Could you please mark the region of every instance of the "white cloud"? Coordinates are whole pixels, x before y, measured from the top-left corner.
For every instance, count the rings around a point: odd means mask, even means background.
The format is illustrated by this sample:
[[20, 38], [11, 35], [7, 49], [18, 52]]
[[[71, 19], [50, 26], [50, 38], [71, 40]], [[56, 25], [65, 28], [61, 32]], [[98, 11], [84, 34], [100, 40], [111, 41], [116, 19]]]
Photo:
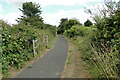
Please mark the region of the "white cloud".
[[[59, 25], [60, 19], [63, 18], [69, 18], [67, 19], [75, 18], [79, 20], [82, 24], [88, 19], [89, 19], [93, 22], [94, 22], [92, 18], [91, 19], [91, 15], [85, 12], [85, 9], [80, 9], [78, 10], [68, 10], [64, 11], [66, 10], [61, 10], [57, 12], [53, 13], [43, 13], [42, 16], [46, 23], [48, 23], [54, 25]], [[103, 3], [92, 6], [87, 7], [87, 9], [92, 9], [93, 11], [93, 13], [98, 13], [96, 11], [99, 7], [100, 9], [103, 8], [103, 4], [101, 4]]]
[[115, 2], [119, 2], [120, 0], [115, 0]]
[[78, 19], [81, 23], [84, 23], [89, 17], [90, 19], [90, 15], [86, 13], [85, 13], [83, 9], [79, 9], [81, 10], [71, 10], [67, 11], [61, 10], [59, 12], [53, 13], [46, 13], [41, 16], [44, 18], [45, 22], [46, 22], [53, 25], [57, 25], [58, 27], [60, 19], [63, 18], [68, 18], [69, 19], [74, 18]]
[[[81, 23], [84, 23], [89, 17], [90, 19], [90, 15], [84, 12], [84, 9], [81, 9], [77, 10], [65, 10], [67, 11], [63, 10], [59, 10], [58, 12], [50, 13], [44, 13], [43, 11], [42, 16], [46, 23], [48, 23], [54, 25], [59, 25], [59, 22], [61, 18], [70, 18], [68, 19], [72, 18], [76, 18], [79, 19]], [[27, 1], [31, 2], [30, 1], [38, 3], [42, 6], [45, 6], [43, 7], [50, 5], [62, 5], [66, 6], [70, 5], [68, 6], [73, 5], [84, 5], [86, 7], [92, 8], [89, 6], [85, 4], [88, 2], [102, 2], [105, 0], [7, 0], [8, 3], [16, 6], [17, 7], [19, 6], [20, 7], [22, 2], [27, 2]], [[14, 24], [12, 23], [16, 23], [15, 19], [21, 15], [17, 13], [10, 13], [6, 15], [7, 16], [3, 18], [8, 21], [8, 22]]]
[[7, 0], [8, 3], [12, 3], [13, 4], [25, 2], [30, 2], [30, 1], [39, 3], [43, 6], [54, 5], [67, 5], [65, 6], [70, 5], [76, 5], [77, 4], [82, 5], [88, 2], [103, 2], [105, 0]]
[[2, 6], [0, 3], [0, 12], [2, 12], [3, 11]]
[[3, 10], [4, 11], [1, 3], [0, 5], [0, 19], [4, 20], [5, 21], [10, 24], [16, 24], [17, 23], [16, 20], [19, 16], [20, 18], [20, 14], [22, 13], [18, 12], [20, 13], [14, 12], [10, 12], [6, 14], [3, 14]]
[[[71, 19], [72, 18], [76, 18], [82, 23], [84, 23], [89, 17], [90, 19], [90, 15], [86, 13], [85, 13], [83, 9], [78, 9], [80, 10], [68, 10], [70, 11], [61, 10], [57, 12], [53, 13], [44, 13], [41, 15], [46, 23], [54, 25], [57, 25], [58, 27], [60, 19], [62, 18], [66, 18]], [[9, 13], [6, 15], [0, 15], [0, 19], [2, 19], [6, 21], [10, 24], [14, 24], [18, 23], [15, 21], [19, 16], [20, 18], [21, 13], [17, 13], [11, 12], [13, 13]]]
[[16, 19], [19, 17], [20, 17], [20, 13], [16, 13], [12, 12], [13, 13], [9, 13], [5, 15], [1, 15], [0, 18], [2, 18], [2, 19], [10, 24], [17, 24], [17, 23]]
[[[50, 13], [44, 13], [43, 11], [42, 16], [46, 23], [48, 23], [54, 25], [59, 25], [59, 22], [61, 18], [70, 18], [68, 19], [72, 18], [76, 18], [82, 23], [84, 23], [89, 17], [90, 19], [90, 15], [84, 12], [84, 9], [81, 9], [77, 10], [65, 10], [67, 11], [63, 10], [59, 10], [58, 12]], [[30, 2], [30, 1], [38, 3], [42, 6], [45, 6], [43, 7], [50, 5], [62, 5], [66, 6], [70, 5], [68, 6], [73, 5], [83, 5], [87, 8], [89, 9], [93, 9], [97, 8], [96, 9], [98, 8], [98, 4], [94, 6], [88, 6], [86, 3], [90, 2], [104, 2], [104, 0], [7, 0], [8, 3], [16, 6], [17, 7], [19, 6], [20, 7], [22, 2], [28, 2], [26, 1]], [[11, 13], [10, 13], [6, 15], [3, 17], [5, 21], [6, 19], [8, 22], [14, 24], [12, 23], [16, 23], [15, 19], [16, 19], [21, 15], [18, 13], [13, 12]], [[103, 7], [102, 3], [100, 3], [99, 6], [99, 8], [103, 8]], [[2, 7], [0, 4], [0, 11], [2, 11]], [[0, 14], [0, 19], [3, 15]], [[114, 0], [117, 2], [120, 0]]]
[[3, 15], [1, 13], [0, 15], [0, 19], [3, 19]]

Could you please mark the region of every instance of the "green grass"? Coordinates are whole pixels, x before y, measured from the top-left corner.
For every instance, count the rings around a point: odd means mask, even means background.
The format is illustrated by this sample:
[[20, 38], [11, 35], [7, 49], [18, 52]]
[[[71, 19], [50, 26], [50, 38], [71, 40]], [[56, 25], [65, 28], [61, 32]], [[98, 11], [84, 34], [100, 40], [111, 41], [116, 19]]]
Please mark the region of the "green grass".
[[[89, 27], [87, 30], [87, 27], [84, 31], [82, 30], [84, 34], [83, 36], [75, 36], [71, 38], [71, 39], [77, 47], [80, 52], [82, 55], [81, 57], [83, 60], [88, 66], [88, 70], [92, 75], [95, 78], [118, 78], [120, 77], [119, 74], [119, 66], [116, 66], [120, 64], [119, 61], [120, 60], [119, 57], [118, 53], [120, 53], [116, 50], [117, 51], [109, 50], [108, 52], [107, 47], [104, 46], [104, 44], [101, 48], [97, 48], [94, 43], [93, 40], [95, 36], [96, 32], [92, 30], [95, 28], [91, 29], [93, 28], [90, 29]], [[84, 27], [80, 27], [83, 29], [84, 29]], [[106, 52], [103, 51], [106, 50]]]
[[88, 65], [89, 71], [93, 76], [93, 77], [98, 78], [118, 78], [118, 67], [116, 66], [119, 62], [118, 63], [119, 58], [118, 60], [118, 55], [116, 55], [117, 53], [116, 54], [111, 51], [107, 53], [108, 52], [102, 53], [97, 51], [103, 50], [103, 48], [99, 49], [95, 47], [97, 46], [94, 46], [94, 47], [90, 45], [91, 41], [90, 38], [89, 38], [86, 36], [82, 37], [76, 37], [76, 40], [74, 42], [78, 47], [80, 52], [82, 53], [82, 58], [89, 66]]

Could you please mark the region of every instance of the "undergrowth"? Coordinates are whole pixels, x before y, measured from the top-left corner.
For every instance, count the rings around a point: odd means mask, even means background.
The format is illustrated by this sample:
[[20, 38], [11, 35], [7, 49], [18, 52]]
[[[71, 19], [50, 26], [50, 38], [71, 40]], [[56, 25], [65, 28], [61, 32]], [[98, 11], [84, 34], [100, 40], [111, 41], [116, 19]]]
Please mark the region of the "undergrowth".
[[[37, 49], [36, 47], [36, 52], [37, 54], [41, 54], [44, 49], [45, 51], [46, 47], [46, 41], [44, 41], [45, 36], [48, 36], [48, 41], [49, 43], [53, 40], [55, 36], [52, 34], [55, 34], [51, 32], [47, 29], [43, 29], [35, 28], [29, 25], [22, 24], [16, 25], [10, 27], [8, 26], [5, 27], [3, 24], [2, 37], [2, 71], [3, 77], [8, 77], [10, 75], [10, 71], [9, 71], [11, 68], [18, 69], [18, 70], [22, 68], [26, 63], [26, 62], [31, 60], [34, 57], [33, 52], [33, 42], [31, 41], [36, 40], [37, 40], [36, 45]], [[48, 45], [49, 47], [51, 46], [49, 45]]]

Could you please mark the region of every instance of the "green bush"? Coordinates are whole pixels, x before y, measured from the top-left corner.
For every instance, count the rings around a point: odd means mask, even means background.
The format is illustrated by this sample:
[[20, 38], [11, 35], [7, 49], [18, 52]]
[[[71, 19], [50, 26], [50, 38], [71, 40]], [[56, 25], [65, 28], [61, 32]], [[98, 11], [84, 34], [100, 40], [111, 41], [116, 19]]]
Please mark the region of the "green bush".
[[19, 68], [17, 69], [21, 68], [24, 63], [24, 61], [26, 61], [30, 60], [32, 52], [32, 40], [36, 38], [38, 36], [35, 33], [35, 29], [32, 28], [32, 30], [29, 26], [23, 25], [15, 25], [17, 26], [3, 28], [2, 39], [2, 62], [3, 66], [2, 68], [3, 74], [5, 74], [9, 71], [7, 71], [10, 67], [15, 66], [17, 67], [15, 68]]
[[6, 77], [10, 74], [9, 73], [10, 68], [14, 68], [18, 69], [22, 68], [26, 61], [28, 61], [32, 59], [33, 57], [33, 42], [31, 41], [35, 40], [39, 40], [36, 43], [36, 48], [37, 46], [36, 51], [37, 53], [41, 53], [39, 52], [42, 51], [46, 48], [45, 46], [45, 42], [43, 42], [43, 39], [45, 35], [48, 35], [49, 36], [48, 39], [49, 42], [53, 40], [52, 39], [56, 36], [53, 35], [56, 35], [52, 32], [52, 28], [51, 30], [47, 29], [42, 30], [38, 28], [35, 28], [29, 25], [21, 24], [17, 25], [15, 25], [11, 27], [7, 26], [8, 27], [3, 27], [2, 36], [2, 72], [5, 78]]
[[[97, 27], [93, 26], [89, 27], [81, 26], [74, 26], [68, 30], [64, 32], [64, 35], [72, 39], [73, 40], [75, 45], [78, 46], [78, 49], [81, 53], [82, 54], [81, 57], [87, 64], [90, 72], [95, 78], [118, 78], [119, 74], [119, 64], [120, 66], [119, 61], [119, 51], [116, 47], [120, 47], [117, 45], [114, 47], [113, 45], [112, 48], [113, 49], [108, 49], [107, 46], [102, 43], [100, 43], [101, 41], [100, 42], [96, 41], [98, 39], [99, 33]], [[113, 39], [114, 43], [115, 44], [120, 44], [118, 43], [120, 42], [116, 43], [115, 39]], [[120, 40], [116, 40], [118, 41]]]
[[70, 38], [78, 36], [86, 36], [87, 34], [88, 37], [92, 35], [95, 35], [91, 33], [94, 32], [98, 29], [94, 27], [88, 27], [76, 25], [74, 26], [73, 26], [69, 29], [64, 32], [64, 35], [70, 37]]

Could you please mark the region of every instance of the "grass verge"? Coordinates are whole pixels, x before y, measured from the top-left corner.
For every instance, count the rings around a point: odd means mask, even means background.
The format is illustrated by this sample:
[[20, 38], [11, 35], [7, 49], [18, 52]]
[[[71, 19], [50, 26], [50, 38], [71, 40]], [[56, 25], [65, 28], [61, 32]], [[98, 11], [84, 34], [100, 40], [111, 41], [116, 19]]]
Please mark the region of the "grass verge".
[[87, 65], [83, 62], [81, 58], [81, 55], [80, 50], [79, 52], [77, 46], [75, 46], [75, 45], [72, 40], [71, 40], [67, 38], [68, 43], [69, 47], [68, 55], [67, 60], [65, 64], [64, 70], [62, 74], [62, 78], [91, 78], [91, 76], [88, 72], [87, 69]]

